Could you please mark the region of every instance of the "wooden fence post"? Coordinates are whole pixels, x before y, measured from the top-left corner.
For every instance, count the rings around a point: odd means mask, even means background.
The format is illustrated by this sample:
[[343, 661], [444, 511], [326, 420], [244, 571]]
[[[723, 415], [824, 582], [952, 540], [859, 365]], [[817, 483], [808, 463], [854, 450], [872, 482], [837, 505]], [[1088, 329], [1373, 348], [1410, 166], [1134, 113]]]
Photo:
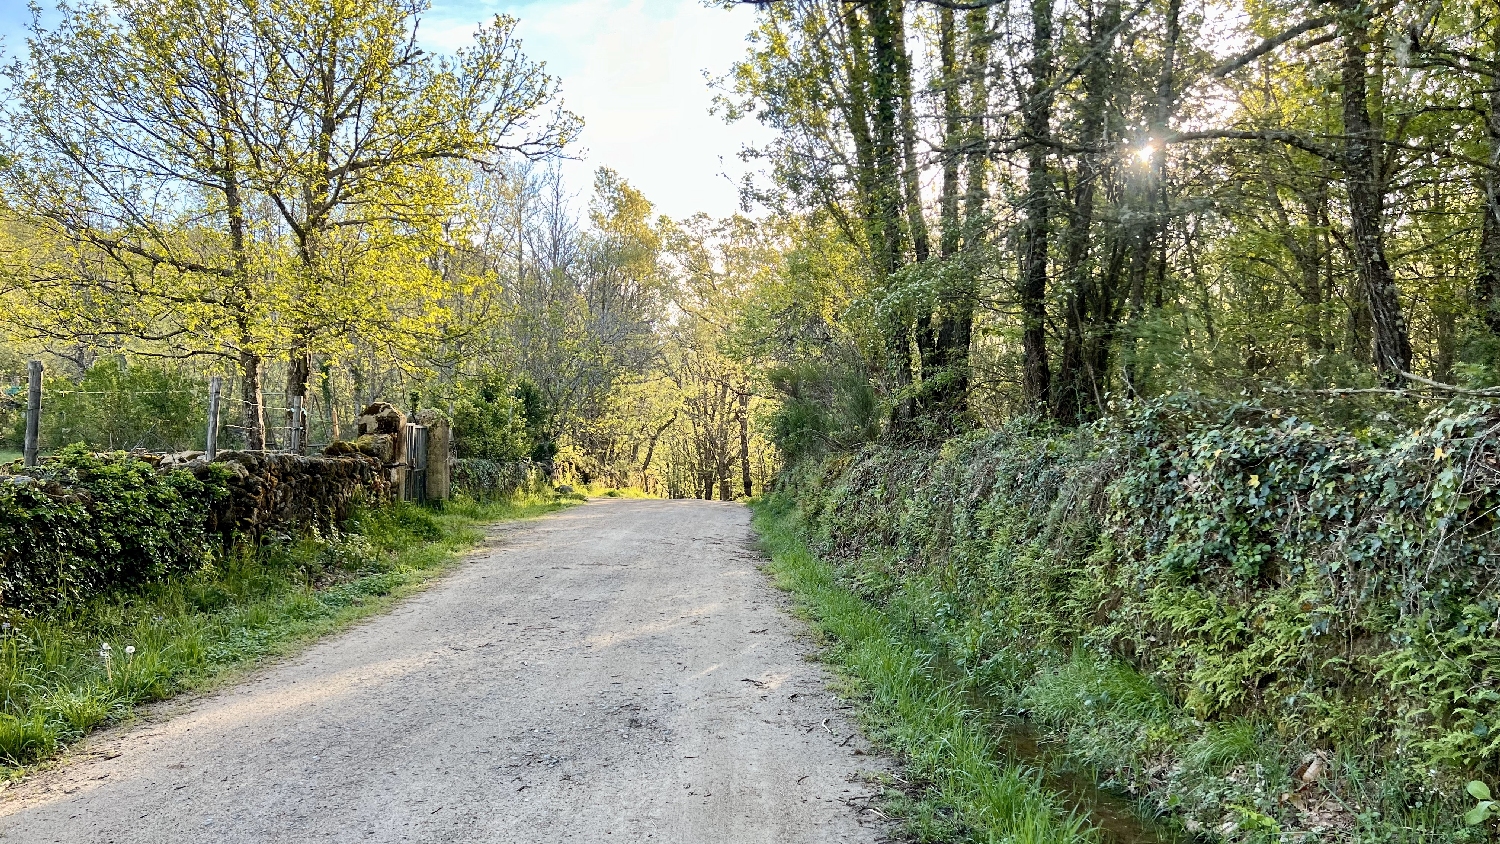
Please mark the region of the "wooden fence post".
[[28, 372], [28, 399], [26, 415], [23, 460], [26, 467], [35, 467], [38, 459], [40, 417], [42, 393], [42, 364], [40, 360], [30, 360]]
[[217, 455], [217, 442], [219, 425], [220, 401], [222, 382], [222, 376], [212, 376], [210, 384], [207, 437], [206, 448], [206, 460], [213, 461]]

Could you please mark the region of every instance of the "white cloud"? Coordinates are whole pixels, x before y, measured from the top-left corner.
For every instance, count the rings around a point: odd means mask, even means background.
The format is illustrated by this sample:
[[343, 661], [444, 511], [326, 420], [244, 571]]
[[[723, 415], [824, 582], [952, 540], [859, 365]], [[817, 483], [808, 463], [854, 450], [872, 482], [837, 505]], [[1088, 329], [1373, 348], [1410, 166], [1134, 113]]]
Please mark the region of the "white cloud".
[[542, 2], [479, 0], [437, 0], [425, 26], [425, 40], [435, 48], [451, 50], [467, 42], [477, 22], [501, 11], [517, 17], [525, 52], [560, 77], [567, 106], [587, 121], [582, 140], [584, 162], [570, 162], [564, 169], [575, 190], [588, 187], [594, 167], [610, 166], [642, 190], [661, 212], [680, 218], [700, 210], [722, 217], [738, 209], [736, 181], [745, 169], [736, 156], [744, 142], [765, 139], [765, 130], [751, 123], [728, 125], [708, 112], [713, 98], [703, 74], [722, 75], [746, 50], [745, 38], [755, 21], [750, 8], [729, 10], [704, 8], [698, 0], [549, 0]]

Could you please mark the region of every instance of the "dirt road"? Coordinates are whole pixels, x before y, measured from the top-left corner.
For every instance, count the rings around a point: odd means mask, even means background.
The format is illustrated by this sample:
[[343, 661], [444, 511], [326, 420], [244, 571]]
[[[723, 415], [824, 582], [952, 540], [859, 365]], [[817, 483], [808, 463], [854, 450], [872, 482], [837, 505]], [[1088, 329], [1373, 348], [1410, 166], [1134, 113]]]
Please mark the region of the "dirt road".
[[532, 523], [500, 527], [475, 558], [423, 593], [244, 682], [135, 727], [103, 734], [75, 753], [72, 762], [8, 790], [0, 801], [0, 841], [9, 842], [446, 842], [876, 842], [884, 833], [867, 807], [875, 789], [860, 774], [884, 768], [842, 716], [784, 603], [759, 570], [744, 507], [704, 502], [600, 501]]

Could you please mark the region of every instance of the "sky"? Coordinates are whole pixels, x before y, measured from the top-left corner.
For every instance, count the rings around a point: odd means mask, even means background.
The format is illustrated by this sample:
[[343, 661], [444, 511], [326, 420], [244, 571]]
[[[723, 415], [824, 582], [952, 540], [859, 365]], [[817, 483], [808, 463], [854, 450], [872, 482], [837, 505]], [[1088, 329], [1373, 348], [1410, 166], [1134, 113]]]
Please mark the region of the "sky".
[[[723, 217], [740, 210], [737, 182], [746, 169], [737, 154], [746, 142], [757, 143], [767, 138], [767, 130], [747, 120], [730, 126], [709, 111], [713, 95], [703, 75], [721, 76], [746, 50], [745, 38], [754, 24], [754, 10], [747, 6], [729, 10], [703, 7], [702, 0], [432, 0], [432, 10], [424, 17], [419, 36], [432, 48], [450, 51], [468, 42], [478, 23], [501, 13], [516, 17], [524, 51], [560, 78], [565, 106], [585, 119], [580, 147], [571, 152], [582, 160], [565, 162], [564, 172], [572, 191], [585, 196], [595, 167], [610, 166], [643, 192], [660, 212], [680, 219], [699, 211]], [[0, 36], [7, 53], [24, 47], [23, 25], [30, 19], [25, 0], [0, 0]]]

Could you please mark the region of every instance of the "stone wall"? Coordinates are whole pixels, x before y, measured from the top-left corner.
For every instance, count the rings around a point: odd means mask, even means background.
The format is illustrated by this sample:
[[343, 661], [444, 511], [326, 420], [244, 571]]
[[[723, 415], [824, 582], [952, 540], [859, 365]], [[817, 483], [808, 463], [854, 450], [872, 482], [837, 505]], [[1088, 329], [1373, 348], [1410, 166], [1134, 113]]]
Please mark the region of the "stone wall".
[[[209, 508], [207, 530], [228, 539], [258, 541], [272, 535], [295, 535], [311, 530], [330, 531], [349, 518], [360, 504], [377, 504], [401, 498], [407, 472], [406, 416], [383, 401], [369, 406], [358, 419], [358, 439], [333, 443], [320, 455], [305, 456], [286, 452], [222, 451], [211, 464], [202, 451], [163, 454], [135, 452], [128, 457], [147, 463], [159, 472], [185, 471], [202, 480], [219, 466], [230, 496]], [[424, 412], [416, 421], [427, 426], [429, 452], [426, 489], [428, 501], [450, 498], [453, 486], [450, 471], [451, 428], [445, 418], [434, 412]]]
[[217, 534], [258, 540], [272, 534], [294, 535], [310, 530], [331, 530], [349, 518], [359, 504], [377, 504], [392, 499], [394, 490], [384, 463], [377, 457], [359, 452], [312, 456], [278, 452], [252, 452], [234, 451], [221, 453], [210, 465], [199, 452], [164, 456], [158, 462], [158, 470], [186, 470], [203, 479], [214, 465], [227, 470], [228, 500], [217, 505], [210, 513], [208, 529]]
[[522, 493], [542, 491], [550, 485], [550, 479], [544, 465], [528, 461], [501, 462], [478, 459], [461, 459], [454, 461], [452, 469], [452, 490], [479, 499], [503, 498]]

